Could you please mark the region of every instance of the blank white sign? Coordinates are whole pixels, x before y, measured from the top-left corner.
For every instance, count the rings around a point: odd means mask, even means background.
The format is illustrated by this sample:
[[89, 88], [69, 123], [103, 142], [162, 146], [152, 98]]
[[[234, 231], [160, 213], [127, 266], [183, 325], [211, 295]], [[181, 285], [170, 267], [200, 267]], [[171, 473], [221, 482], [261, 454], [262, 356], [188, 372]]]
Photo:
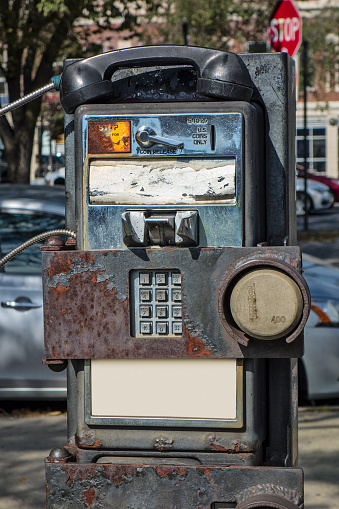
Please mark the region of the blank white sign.
[[235, 203], [235, 180], [236, 166], [234, 158], [224, 159], [192, 159], [188, 161], [184, 161], [168, 158], [161, 160], [144, 159], [133, 160], [114, 159], [110, 160], [94, 160], [90, 162], [89, 183], [90, 204], [97, 204], [174, 205], [186, 204]]
[[237, 415], [237, 363], [235, 359], [105, 359], [91, 361], [91, 413], [93, 417], [158, 418], [209, 419], [236, 420]]

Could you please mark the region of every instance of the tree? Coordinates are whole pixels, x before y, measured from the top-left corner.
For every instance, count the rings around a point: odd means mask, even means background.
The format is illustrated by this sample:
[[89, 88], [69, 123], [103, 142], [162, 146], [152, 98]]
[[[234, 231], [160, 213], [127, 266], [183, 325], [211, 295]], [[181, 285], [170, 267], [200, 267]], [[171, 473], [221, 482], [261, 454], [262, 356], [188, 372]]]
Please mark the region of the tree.
[[207, 2], [203, 0], [176, 0], [167, 2], [150, 0], [146, 0], [146, 18], [148, 22], [143, 34], [144, 40], [148, 42], [183, 44], [182, 26], [185, 22], [187, 26], [190, 44], [226, 50], [232, 50], [239, 44], [248, 41], [265, 41], [267, 37], [267, 31], [269, 16], [277, 0], [268, 0], [264, 1], [256, 0], [245, 2], [241, 0], [211, 0]]
[[[328, 93], [334, 92], [338, 85], [339, 63], [339, 3], [331, 0], [325, 0], [318, 9], [314, 9], [310, 11], [301, 11], [302, 17], [302, 30], [303, 40], [308, 40], [308, 59], [307, 80], [312, 92], [312, 98], [316, 100], [321, 101], [325, 99]], [[301, 59], [300, 86], [301, 92], [303, 87], [303, 59]], [[302, 55], [302, 46], [299, 53]]]
[[[0, 57], [0, 71], [7, 81], [10, 102], [47, 84], [55, 73], [52, 65], [61, 58], [83, 56], [79, 38], [86, 36], [86, 29], [79, 30], [75, 25], [79, 18], [95, 20], [98, 30], [112, 26], [112, 20], [118, 17], [124, 20], [118, 29], [124, 29], [132, 26], [135, 17], [130, 13], [127, 0], [116, 2], [105, 0], [0, 0], [0, 46], [2, 50]], [[28, 183], [35, 127], [40, 112], [41, 98], [29, 103], [0, 118], [0, 133], [6, 152], [8, 167], [8, 181], [15, 183]]]

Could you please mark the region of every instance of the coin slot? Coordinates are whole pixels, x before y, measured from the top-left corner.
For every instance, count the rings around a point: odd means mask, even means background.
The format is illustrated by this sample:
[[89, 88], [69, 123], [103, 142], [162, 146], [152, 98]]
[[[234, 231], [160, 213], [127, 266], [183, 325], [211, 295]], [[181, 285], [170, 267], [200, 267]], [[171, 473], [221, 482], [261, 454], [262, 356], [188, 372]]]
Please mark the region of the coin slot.
[[211, 125], [210, 128], [210, 146], [212, 151], [215, 151], [216, 141], [216, 136], [215, 125]]

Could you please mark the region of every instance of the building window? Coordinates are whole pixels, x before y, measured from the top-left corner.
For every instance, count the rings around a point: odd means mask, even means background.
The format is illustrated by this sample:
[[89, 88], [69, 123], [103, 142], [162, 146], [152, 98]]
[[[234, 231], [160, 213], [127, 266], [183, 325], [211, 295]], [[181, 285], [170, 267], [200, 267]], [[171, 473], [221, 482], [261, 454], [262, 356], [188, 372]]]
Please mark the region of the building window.
[[[309, 169], [317, 172], [326, 173], [326, 127], [311, 127], [306, 130], [307, 138], [307, 151], [306, 155]], [[304, 128], [297, 128], [296, 146], [297, 156], [297, 164], [304, 165]]]
[[9, 99], [8, 95], [7, 84], [5, 78], [0, 77], [0, 106], [3, 107], [9, 104]]

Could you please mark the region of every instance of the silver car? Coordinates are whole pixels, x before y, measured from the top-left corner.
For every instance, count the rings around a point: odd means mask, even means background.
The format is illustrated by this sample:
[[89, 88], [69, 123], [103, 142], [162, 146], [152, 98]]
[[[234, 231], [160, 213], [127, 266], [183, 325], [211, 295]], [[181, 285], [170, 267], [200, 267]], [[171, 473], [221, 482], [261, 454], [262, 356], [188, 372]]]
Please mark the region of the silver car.
[[317, 258], [303, 254], [303, 260], [304, 276], [309, 286], [312, 300], [312, 309], [305, 330], [305, 355], [299, 362], [299, 397], [301, 404], [318, 400], [339, 398], [339, 269], [329, 265]]
[[[60, 399], [66, 397], [66, 373], [54, 373], [46, 366], [42, 364], [43, 350], [42, 280], [39, 245], [35, 245], [26, 250], [0, 269], [0, 399]], [[44, 186], [0, 185], [0, 241], [1, 257], [26, 240], [42, 232], [57, 228], [64, 228], [65, 202], [64, 189]]]
[[[330, 208], [334, 202], [334, 197], [330, 190], [328, 186], [320, 182], [308, 178], [307, 183], [307, 197], [306, 202], [307, 212], [315, 212], [319, 210]], [[303, 215], [305, 212], [305, 182], [303, 178], [296, 178], [296, 211], [297, 215]]]
[[[64, 399], [66, 395], [66, 372], [54, 373], [42, 363], [43, 345], [42, 286], [39, 246], [30, 248], [19, 255], [0, 270], [0, 399]], [[305, 329], [305, 356], [299, 361], [300, 387], [300, 399], [306, 401], [334, 398], [339, 398], [339, 269], [329, 266], [317, 259], [304, 255], [303, 259], [304, 275], [309, 285], [312, 298], [312, 310]], [[64, 189], [56, 187], [32, 186], [0, 185], [0, 247], [2, 256], [26, 240], [43, 231], [64, 227]]]

